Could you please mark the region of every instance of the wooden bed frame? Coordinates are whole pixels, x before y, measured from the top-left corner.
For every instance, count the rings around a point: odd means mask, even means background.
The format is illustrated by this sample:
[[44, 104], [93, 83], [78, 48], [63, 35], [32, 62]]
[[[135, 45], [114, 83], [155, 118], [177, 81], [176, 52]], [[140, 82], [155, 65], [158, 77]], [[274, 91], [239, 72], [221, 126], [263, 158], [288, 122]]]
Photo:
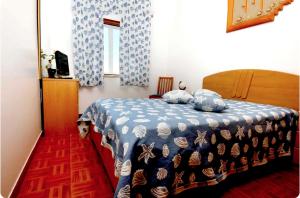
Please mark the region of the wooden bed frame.
[[230, 99], [254, 102], [265, 104], [270, 104], [279, 106], [288, 107], [299, 111], [299, 75], [295, 75], [281, 72], [265, 70], [247, 69], [243, 70], [236, 70], [226, 71], [210, 75], [205, 77], [203, 81], [203, 88], [212, 90], [217, 92], [221, 94], [223, 98]]
[[[299, 109], [299, 76], [280, 72], [263, 70], [244, 69], [246, 70], [236, 70], [221, 72], [205, 77], [203, 81], [203, 88], [215, 91], [221, 94], [223, 98], [261, 103], [270, 104], [292, 108], [298, 111]], [[114, 161], [109, 150], [102, 146], [100, 146], [102, 137], [100, 133], [94, 133], [94, 128], [91, 124], [90, 128], [91, 138], [95, 145], [102, 160], [105, 160], [104, 166], [111, 184], [112, 189], [115, 190], [119, 179], [114, 176]], [[294, 148], [294, 158], [298, 163], [299, 148]], [[300, 137], [297, 136], [296, 139]]]

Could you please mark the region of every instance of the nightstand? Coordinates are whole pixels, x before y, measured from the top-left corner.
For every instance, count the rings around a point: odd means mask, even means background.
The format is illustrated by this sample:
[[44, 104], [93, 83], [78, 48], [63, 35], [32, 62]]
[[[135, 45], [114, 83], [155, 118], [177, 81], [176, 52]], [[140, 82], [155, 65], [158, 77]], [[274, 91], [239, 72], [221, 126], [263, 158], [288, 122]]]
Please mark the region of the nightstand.
[[43, 79], [43, 99], [44, 121], [44, 127], [45, 135], [53, 135], [66, 134], [71, 132], [77, 130], [78, 108], [78, 90], [79, 86], [78, 81], [79, 80], [71, 79], [44, 78]]

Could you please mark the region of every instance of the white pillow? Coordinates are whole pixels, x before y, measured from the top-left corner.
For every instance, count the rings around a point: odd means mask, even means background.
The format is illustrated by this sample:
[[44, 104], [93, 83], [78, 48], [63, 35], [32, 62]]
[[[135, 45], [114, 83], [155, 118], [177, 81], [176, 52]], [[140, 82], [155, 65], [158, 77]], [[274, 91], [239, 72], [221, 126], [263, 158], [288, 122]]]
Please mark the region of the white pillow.
[[193, 96], [186, 91], [182, 90], [175, 90], [168, 92], [163, 95], [162, 97], [165, 102], [172, 103], [174, 104], [181, 103], [185, 104], [191, 102], [193, 100]]
[[203, 95], [208, 96], [213, 95], [218, 97], [222, 97], [221, 95], [216, 92], [212, 91], [213, 90], [203, 89], [199, 89], [193, 92], [193, 96], [196, 97]]
[[194, 109], [202, 111], [213, 112], [221, 112], [229, 107], [227, 105], [225, 102], [222, 98], [215, 95], [202, 95], [194, 98], [193, 105], [194, 103]]

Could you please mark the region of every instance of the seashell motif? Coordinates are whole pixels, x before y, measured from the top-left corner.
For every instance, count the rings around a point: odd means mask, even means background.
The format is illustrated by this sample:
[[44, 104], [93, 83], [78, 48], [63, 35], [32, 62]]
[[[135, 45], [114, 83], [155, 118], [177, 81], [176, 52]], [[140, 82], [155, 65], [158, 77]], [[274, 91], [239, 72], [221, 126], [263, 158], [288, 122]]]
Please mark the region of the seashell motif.
[[205, 138], [207, 132], [206, 131], [202, 132], [198, 130], [197, 131], [197, 137], [194, 141], [194, 144], [197, 144], [198, 143], [201, 148], [203, 145], [203, 144], [207, 144], [207, 142]]
[[133, 187], [143, 185], [147, 184], [147, 181], [145, 177], [143, 172], [145, 171], [143, 169], [139, 169], [134, 173], [132, 181], [132, 188], [135, 188]]
[[259, 112], [260, 115], [264, 117], [268, 117], [268, 114], [267, 114], [263, 112]]
[[280, 124], [284, 129], [286, 127], [286, 123], [285, 120], [281, 120], [280, 123]]
[[105, 128], [106, 128], [110, 125], [111, 119], [113, 117], [109, 116], [108, 116], [105, 123]]
[[147, 131], [146, 127], [142, 125], [137, 125], [139, 126], [134, 127], [132, 133], [134, 133], [137, 138], [141, 138], [145, 137], [145, 136], [147, 132]]
[[158, 136], [164, 139], [167, 139], [170, 134], [171, 134], [171, 130], [168, 124], [164, 122], [162, 122], [158, 124], [157, 127]]
[[123, 187], [119, 190], [117, 197], [118, 198], [130, 198], [130, 185], [127, 185]]
[[164, 144], [163, 146], [162, 153], [164, 157], [168, 157], [169, 153], [169, 149], [167, 144]]
[[209, 118], [207, 118], [206, 121], [207, 121], [209, 126], [213, 129], [216, 129], [219, 125], [219, 124], [216, 120]]
[[253, 119], [249, 116], [245, 115], [241, 116], [244, 118], [247, 124], [251, 125], [253, 123]]
[[239, 121], [239, 118], [235, 116], [228, 116], [228, 117], [237, 122]]
[[227, 166], [226, 168], [227, 164], [227, 161], [220, 160], [220, 164], [221, 164], [218, 171], [219, 173], [223, 173], [227, 171]]
[[284, 148], [285, 143], [281, 143], [278, 148], [277, 151], [278, 153], [279, 151], [279, 155], [281, 153], [285, 153], [286, 152]]
[[262, 118], [260, 115], [256, 115], [256, 118], [258, 122], [260, 122]]
[[208, 162], [211, 163], [212, 162], [214, 157], [213, 153], [209, 152], [208, 157]]
[[266, 121], [266, 132], [274, 131], [273, 130], [272, 125], [272, 121], [268, 122], [270, 121]]
[[122, 164], [121, 172], [121, 176], [126, 176], [130, 175], [131, 171], [131, 165], [132, 167], [131, 162], [132, 161], [128, 160], [126, 161]]
[[134, 122], [139, 123], [146, 123], [151, 121], [148, 119], [144, 119], [140, 118], [142, 119], [137, 119], [133, 120]]
[[212, 134], [211, 139], [211, 143], [214, 145], [216, 142], [216, 135], [214, 134]]
[[223, 119], [223, 123], [227, 126], [230, 124], [230, 120], [228, 119]]
[[231, 134], [229, 130], [221, 130], [221, 132], [220, 132], [222, 137], [227, 140], [230, 140], [231, 138]]
[[122, 127], [122, 134], [127, 134], [129, 129], [128, 126], [126, 126], [126, 125]]
[[252, 140], [252, 144], [254, 148], [256, 148], [258, 144], [258, 137], [253, 137]]
[[247, 153], [249, 148], [249, 145], [247, 144], [245, 144], [243, 149], [244, 153]]
[[195, 181], [196, 177], [194, 173], [191, 173], [189, 177], [189, 182], [192, 183]]
[[181, 156], [182, 155], [178, 154], [174, 156], [172, 160], [174, 164], [174, 168], [177, 168], [180, 164], [181, 160]]
[[231, 155], [234, 157], [238, 157], [240, 154], [240, 148], [238, 143], [236, 143], [232, 146], [231, 151]]
[[206, 176], [210, 178], [214, 177], [215, 175], [214, 170], [211, 168], [205, 168], [207, 169], [202, 169], [202, 173]]
[[271, 143], [273, 146], [276, 142], [276, 138], [274, 137], [273, 137]]
[[287, 141], [291, 141], [291, 131], [288, 131], [286, 138]]
[[275, 149], [270, 147], [269, 150], [269, 154], [268, 158], [270, 159], [274, 159], [275, 157]]
[[192, 124], [195, 125], [199, 125], [200, 124], [198, 120], [194, 118], [188, 118], [190, 119], [186, 119]]
[[252, 134], [252, 130], [250, 129], [248, 129], [248, 138], [251, 138]]
[[164, 168], [159, 168], [157, 174], [157, 178], [158, 180], [162, 180], [166, 178], [168, 173], [168, 171]]
[[271, 111], [270, 114], [272, 114], [275, 120], [278, 120], [279, 118], [279, 114], [275, 112]]
[[187, 129], [187, 125], [184, 123], [178, 123], [178, 129], [182, 132], [183, 132]]
[[220, 143], [220, 145], [219, 143], [217, 147], [218, 151], [218, 154], [222, 156], [223, 155], [224, 155], [226, 147], [224, 143]]
[[201, 156], [199, 152], [198, 151], [194, 151], [191, 155], [189, 159], [189, 165], [192, 166], [196, 166], [201, 164]]
[[264, 148], [268, 148], [269, 146], [269, 141], [268, 137], [265, 137], [263, 141], [263, 146]]
[[247, 157], [241, 157], [240, 161], [242, 165], [246, 165], [248, 162]]
[[188, 143], [186, 138], [184, 137], [176, 137], [178, 138], [174, 138], [174, 142], [178, 147], [183, 148], [187, 148], [188, 147]]
[[123, 144], [123, 156], [125, 156], [126, 155], [128, 150], [129, 144], [128, 142], [127, 142]]
[[122, 166], [122, 161], [118, 159], [117, 159], [115, 163], [115, 176], [119, 177], [120, 175], [121, 170]]
[[121, 117], [116, 120], [116, 125], [122, 125], [126, 123], [129, 119], [128, 117], [124, 116]]
[[263, 132], [263, 129], [261, 125], [255, 125], [255, 128], [256, 132], [261, 133]]
[[108, 132], [108, 137], [112, 140], [116, 139], [115, 138], [115, 134], [113, 130], [111, 129], [109, 129]]
[[162, 186], [159, 186], [151, 189], [151, 194], [156, 198], [167, 198], [169, 194], [168, 189], [166, 187]]
[[240, 127], [238, 124], [237, 129], [238, 130], [235, 136], [239, 138], [241, 141], [244, 136], [245, 138], [244, 131], [244, 127]]
[[283, 140], [283, 132], [281, 131], [279, 131], [278, 136], [279, 136], [279, 140]]

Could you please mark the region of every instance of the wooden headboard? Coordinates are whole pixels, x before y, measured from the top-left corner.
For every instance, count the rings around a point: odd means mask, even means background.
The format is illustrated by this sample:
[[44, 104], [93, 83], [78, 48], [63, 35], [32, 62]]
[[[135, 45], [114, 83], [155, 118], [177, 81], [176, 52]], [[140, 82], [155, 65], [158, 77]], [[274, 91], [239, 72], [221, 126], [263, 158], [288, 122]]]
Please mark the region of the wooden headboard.
[[212, 90], [217, 92], [221, 94], [223, 98], [230, 99], [241, 100], [260, 103], [265, 104], [269, 104], [287, 107], [299, 110], [299, 75], [295, 75], [281, 72], [265, 70], [246, 69], [244, 70], [236, 70], [226, 71], [218, 73], [205, 77], [203, 81], [203, 88]]

